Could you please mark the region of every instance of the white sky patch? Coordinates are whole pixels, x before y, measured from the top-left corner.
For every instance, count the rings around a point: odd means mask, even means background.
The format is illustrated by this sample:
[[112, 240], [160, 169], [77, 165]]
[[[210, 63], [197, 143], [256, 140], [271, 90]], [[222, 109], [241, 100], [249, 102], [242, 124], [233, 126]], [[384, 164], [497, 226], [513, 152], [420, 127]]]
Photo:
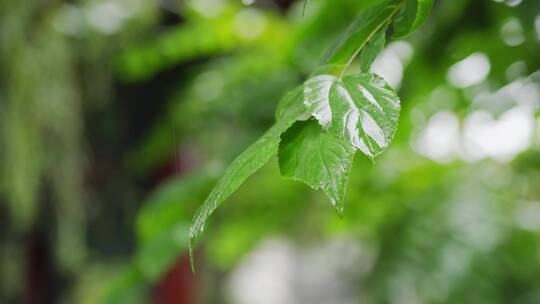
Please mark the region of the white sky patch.
[[512, 46], [517, 46], [523, 43], [525, 39], [522, 26], [518, 18], [512, 17], [507, 20], [503, 25], [500, 30], [500, 35], [505, 44]]
[[515, 7], [521, 4], [522, 2], [522, 0], [506, 0], [506, 4], [511, 7]]
[[232, 274], [229, 280], [229, 297], [232, 303], [243, 304], [293, 304], [294, 292], [292, 285], [294, 264], [294, 255], [293, 248], [286, 242], [278, 240], [266, 240], [256, 251], [252, 252]]
[[534, 136], [537, 125], [535, 114], [540, 107], [540, 88], [533, 73], [530, 77], [521, 77], [493, 92], [482, 92], [473, 97], [473, 110], [460, 123], [455, 115], [447, 111], [435, 113], [426, 123], [417, 124], [417, 128], [419, 128], [412, 140], [413, 146], [418, 153], [439, 162], [445, 162], [458, 158], [468, 162], [473, 162], [488, 158], [500, 162], [507, 162], [513, 159], [520, 153], [528, 149], [535, 140]]
[[373, 64], [371, 68], [371, 72], [375, 73], [385, 79], [388, 84], [392, 87], [397, 89], [401, 86], [401, 82], [403, 79], [403, 72], [404, 66], [400, 58], [399, 54], [396, 50], [392, 43], [379, 55]]
[[522, 77], [517, 79], [494, 92], [482, 92], [473, 97], [473, 106], [478, 109], [484, 110], [488, 112], [498, 114], [516, 106], [523, 106], [529, 108], [532, 113], [540, 106], [540, 86], [532, 79], [532, 76], [526, 78]]
[[403, 79], [404, 68], [408, 65], [414, 54], [414, 49], [410, 43], [403, 41], [397, 41], [399, 42], [394, 42], [388, 45], [378, 57], [372, 66], [371, 71], [385, 79], [387, 83], [395, 89], [399, 89], [400, 86]]
[[481, 82], [485, 81], [490, 72], [491, 66], [489, 59], [485, 53], [475, 53], [451, 66], [447, 74], [447, 79], [449, 83], [458, 88], [464, 88], [481, 83]]
[[506, 5], [511, 7], [515, 7], [522, 3], [522, 0], [493, 0], [493, 1], [501, 3], [505, 3]]
[[508, 85], [509, 94], [518, 104], [531, 109], [537, 109], [540, 105], [540, 87], [538, 83], [531, 80], [530, 78], [515, 81]]
[[526, 150], [530, 147], [535, 126], [535, 118], [528, 107], [519, 106], [511, 109], [502, 114], [499, 119], [495, 119], [488, 112], [476, 111], [466, 117], [461, 128], [458, 118], [451, 112], [440, 112], [431, 117], [425, 128], [418, 133], [412, 140], [414, 150], [419, 154], [441, 163], [447, 163], [457, 158], [470, 162], [473, 162], [488, 158], [501, 162], [511, 161], [516, 155]]
[[455, 114], [447, 111], [437, 113], [431, 117], [426, 127], [421, 131], [413, 142], [413, 147], [416, 152], [438, 162], [445, 163], [452, 161], [456, 156], [459, 146], [459, 121]]
[[103, 2], [97, 3], [86, 9], [85, 12], [86, 18], [90, 26], [103, 34], [113, 34], [120, 30], [126, 18], [128, 18], [130, 14], [129, 10], [126, 10], [120, 3], [112, 1], [107, 1]]
[[[336, 303], [344, 304], [357, 302], [357, 287], [354, 283], [360, 278], [369, 273], [373, 266], [376, 259], [376, 249], [366, 244], [359, 244], [358, 240], [353, 240], [335, 235], [330, 241], [311, 246], [296, 247], [289, 241], [277, 239], [269, 239], [265, 240], [244, 258], [228, 277], [226, 286], [227, 298], [226, 303], [245, 304], [321, 304]], [[341, 258], [331, 258], [337, 256]]]
[[408, 65], [408, 64], [411, 60], [414, 54], [414, 49], [410, 43], [405, 41], [398, 41], [391, 43], [388, 47], [389, 50], [395, 53], [402, 62], [404, 66]]
[[465, 120], [464, 127], [464, 149], [465, 153], [475, 159], [480, 159], [488, 157], [501, 162], [510, 161], [519, 153], [525, 151], [530, 145], [532, 137], [534, 125], [534, 119], [531, 112], [527, 109], [523, 107], [516, 107], [504, 113], [498, 120], [493, 119], [489, 113], [480, 111], [474, 112]]

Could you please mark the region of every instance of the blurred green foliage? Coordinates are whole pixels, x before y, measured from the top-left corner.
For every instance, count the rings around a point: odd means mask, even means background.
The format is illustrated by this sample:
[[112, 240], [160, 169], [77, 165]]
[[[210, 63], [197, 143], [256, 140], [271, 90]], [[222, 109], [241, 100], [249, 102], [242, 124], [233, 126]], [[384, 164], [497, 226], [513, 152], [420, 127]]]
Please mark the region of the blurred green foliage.
[[[152, 287], [182, 255], [187, 254], [188, 231], [193, 215], [229, 162], [271, 126], [279, 99], [309, 76], [358, 13], [380, 1], [310, 0], [304, 14], [302, 0], [280, 9], [271, 1], [258, 1], [248, 6], [239, 1], [196, 0], [175, 2], [172, 13], [178, 20], [168, 25], [160, 19], [158, 2], [129, 0], [18, 2], [0, 3], [0, 199], [1, 205], [0, 302], [19, 302], [24, 292], [24, 262], [19, 258], [26, 247], [26, 236], [35, 229], [46, 230], [62, 272], [69, 273], [71, 283], [61, 288], [63, 301], [78, 303], [148, 303]], [[221, 296], [223, 273], [229, 273], [265, 238], [279, 236], [305, 247], [344, 236], [374, 252], [375, 258], [368, 270], [356, 276], [357, 298], [369, 303], [398, 303], [400, 298], [422, 303], [537, 303], [540, 298], [540, 148], [538, 108], [540, 101], [540, 5], [539, 1], [437, 0], [425, 25], [403, 40], [391, 40], [373, 68], [399, 89], [403, 109], [396, 135], [388, 151], [374, 163], [358, 154], [353, 167], [342, 220], [328, 207], [324, 196], [295, 181], [281, 178], [275, 157], [248, 180], [211, 219], [196, 254], [201, 265], [198, 277], [212, 277], [219, 282], [215, 290], [204, 289], [210, 299]], [[147, 105], [165, 100], [165, 106], [124, 149], [115, 168], [121, 172], [107, 180], [111, 187], [101, 192], [85, 183], [94, 158], [87, 146], [95, 132], [108, 139], [99, 142], [114, 145], [116, 135], [126, 125], [100, 114], [115, 106], [129, 112], [130, 102], [116, 106], [121, 98], [117, 86], [139, 87], [162, 73], [182, 74], [163, 87], [155, 85]], [[172, 163], [179, 167], [178, 155], [189, 159], [189, 170], [162, 182], [149, 195], [127, 180], [147, 180]], [[97, 225], [112, 237], [107, 246], [130, 243], [131, 236], [113, 234], [123, 224], [133, 231], [135, 247], [110, 257], [92, 238]], [[115, 220], [128, 222], [100, 222], [94, 214], [116, 214]], [[501, 155], [499, 150], [517, 145], [513, 139], [526, 136], [527, 142]], [[458, 65], [469, 58], [474, 68], [461, 73]], [[495, 125], [515, 116], [524, 124]], [[100, 213], [88, 204], [97, 201], [107, 201]], [[478, 121], [486, 123], [483, 133], [476, 130]], [[498, 150], [482, 143], [499, 141]], [[429, 135], [442, 120], [442, 131]], [[360, 70], [358, 61], [350, 69]], [[99, 116], [103, 123], [92, 122]]]

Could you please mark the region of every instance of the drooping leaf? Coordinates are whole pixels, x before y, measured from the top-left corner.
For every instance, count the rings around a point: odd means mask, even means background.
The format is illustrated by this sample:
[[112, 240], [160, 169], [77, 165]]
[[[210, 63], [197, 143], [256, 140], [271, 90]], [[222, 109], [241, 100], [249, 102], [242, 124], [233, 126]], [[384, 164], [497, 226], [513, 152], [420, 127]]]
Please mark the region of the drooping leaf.
[[344, 34], [337, 45], [330, 54], [325, 62], [327, 65], [346, 64], [355, 57], [356, 54], [385, 26], [400, 9], [399, 1], [384, 1], [384, 3], [367, 10], [359, 15]]
[[[268, 161], [279, 149], [281, 174], [304, 182], [314, 188], [323, 190], [340, 213], [343, 208], [343, 198], [354, 153], [357, 148], [372, 158], [381, 153], [389, 144], [394, 134], [399, 116], [400, 107], [397, 95], [380, 77], [366, 73], [355, 75], [343, 76], [349, 65], [362, 50], [370, 43], [363, 55], [361, 66], [367, 70], [384, 46], [386, 29], [396, 14], [400, 11], [405, 0], [382, 0], [379, 5], [363, 11], [343, 36], [341, 40], [326, 59], [323, 65], [316, 69], [315, 76], [289, 94], [280, 102], [276, 111], [276, 124], [256, 142], [240, 155], [227, 169], [195, 216], [190, 231], [190, 254], [191, 258], [191, 243], [200, 233], [209, 217], [223, 201], [229, 197], [245, 180]], [[323, 128], [318, 126], [314, 121], [300, 122], [283, 136], [284, 140], [280, 149], [281, 136], [297, 121], [307, 120], [313, 116]]]
[[343, 200], [351, 169], [355, 150], [347, 141], [323, 130], [315, 121], [308, 121], [306, 122], [298, 122], [283, 135], [279, 151], [279, 160], [280, 170], [282, 175], [305, 183], [315, 189], [321, 189], [328, 197], [332, 205], [337, 209], [339, 213], [343, 212]]
[[[271, 157], [277, 153], [281, 134], [287, 130], [303, 113], [301, 87], [299, 87], [286, 95], [281, 103], [281, 111], [278, 111], [276, 123], [260, 138], [233, 161], [219, 180], [209, 195], [204, 203], [198, 210], [194, 218], [193, 223], [190, 229], [190, 244], [199, 234], [204, 228], [206, 222], [210, 216], [222, 202], [228, 198], [233, 192], [237, 190], [244, 181], [266, 163]], [[190, 247], [190, 256], [191, 254], [191, 245]]]
[[360, 70], [363, 72], [369, 72], [372, 65], [378, 56], [384, 48], [386, 41], [386, 33], [387, 27], [385, 26], [376, 33], [361, 52], [359, 60], [360, 62]]
[[316, 189], [322, 189], [339, 212], [343, 210], [343, 198], [355, 149], [359, 149], [371, 158], [376, 157], [388, 146], [396, 129], [400, 110], [399, 100], [395, 92], [380, 77], [366, 73], [338, 78], [332, 75], [318, 75], [305, 82], [303, 92], [303, 105], [308, 113], [317, 120], [320, 126], [315, 121], [299, 123], [285, 133], [279, 151], [279, 159], [282, 175], [301, 181]]
[[280, 139], [281, 132], [287, 128], [281, 124], [277, 124], [233, 161], [233, 163], [229, 166], [208, 197], [201, 208], [197, 212], [190, 233], [192, 238], [196, 237], [200, 231], [202, 231], [205, 223], [208, 218], [222, 202], [230, 196], [248, 177], [254, 173], [261, 167], [276, 153]]
[[350, 75], [340, 78], [330, 75], [319, 75], [306, 82], [304, 92], [304, 103], [309, 111], [319, 122], [323, 128], [327, 128], [332, 133], [347, 139], [355, 147], [371, 158], [377, 157], [389, 144], [396, 129], [400, 110], [399, 98], [393, 89], [385, 83], [383, 79], [375, 75], [367, 73], [362, 74]]
[[421, 25], [423, 24], [430, 12], [434, 2], [434, 0], [406, 0], [402, 10], [400, 14], [396, 16], [394, 26], [394, 37], [403, 37], [408, 35], [417, 29]]
[[294, 122], [296, 120], [307, 120], [310, 116], [308, 112], [306, 115], [306, 110], [302, 103], [303, 94], [304, 86], [300, 85], [290, 92], [283, 98], [279, 102], [276, 110], [275, 117], [276, 121], [290, 121]]
[[365, 73], [354, 75], [349, 75], [340, 80], [336, 80], [330, 92], [330, 106], [332, 110], [332, 125], [330, 131], [348, 139], [352, 145], [371, 158], [377, 157], [388, 146], [396, 130], [400, 111], [400, 101], [395, 91], [381, 78], [372, 74]]

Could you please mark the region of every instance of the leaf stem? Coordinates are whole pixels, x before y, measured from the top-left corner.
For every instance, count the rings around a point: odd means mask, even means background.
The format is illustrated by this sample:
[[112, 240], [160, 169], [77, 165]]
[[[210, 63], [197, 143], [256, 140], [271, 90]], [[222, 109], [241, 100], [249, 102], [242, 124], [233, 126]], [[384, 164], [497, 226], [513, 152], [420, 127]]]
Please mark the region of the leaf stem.
[[401, 4], [397, 4], [393, 12], [389, 15], [387, 19], [380, 23], [372, 33], [370, 33], [369, 37], [360, 45], [349, 59], [341, 71], [337, 79], [341, 79], [352, 63], [357, 56], [364, 47], [373, 37], [380, 29], [389, 24], [389, 22], [394, 16], [398, 11], [400, 9], [404, 2], [399, 3]]

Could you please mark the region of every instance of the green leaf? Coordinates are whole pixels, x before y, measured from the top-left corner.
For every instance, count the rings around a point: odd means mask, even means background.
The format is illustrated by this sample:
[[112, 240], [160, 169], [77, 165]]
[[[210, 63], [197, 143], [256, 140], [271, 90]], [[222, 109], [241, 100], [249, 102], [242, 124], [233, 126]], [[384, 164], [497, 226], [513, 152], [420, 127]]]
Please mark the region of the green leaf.
[[276, 121], [292, 121], [291, 124], [296, 120], [306, 120], [310, 117], [309, 113], [306, 113], [304, 105], [302, 103], [304, 86], [300, 85], [290, 92], [283, 98], [279, 102], [276, 110], [275, 117]]
[[279, 162], [282, 175], [301, 181], [316, 189], [322, 189], [339, 212], [343, 211], [343, 199], [355, 149], [359, 149], [371, 158], [376, 157], [389, 145], [397, 126], [400, 109], [399, 98], [392, 88], [385, 83], [383, 79], [372, 74], [364, 73], [338, 78], [332, 75], [319, 75], [306, 81], [303, 90], [303, 104], [305, 111], [317, 120], [320, 126], [315, 121], [301, 123], [297, 123], [282, 136], [282, 142], [279, 149]]
[[392, 18], [400, 9], [400, 5], [395, 3], [399, 1], [385, 1], [385, 3], [367, 10], [359, 15], [344, 34], [341, 39], [325, 61], [327, 65], [348, 64], [358, 53]]
[[330, 75], [319, 75], [306, 81], [304, 85], [304, 97], [303, 102], [308, 113], [318, 120], [321, 126], [326, 129], [329, 127], [332, 119], [332, 113], [330, 107], [329, 100], [330, 90], [337, 77]]
[[386, 35], [387, 25], [380, 30], [375, 35], [369, 42], [365, 47], [360, 56], [360, 70], [363, 72], [369, 72], [372, 65], [378, 56], [384, 48], [386, 41]]
[[334, 134], [347, 139], [351, 145], [355, 147], [371, 158], [376, 157], [388, 146], [396, 129], [400, 111], [400, 103], [396, 92], [379, 77], [368, 73], [350, 75], [340, 78], [330, 75], [319, 75], [306, 82], [304, 92], [304, 103], [309, 111], [319, 122], [323, 128], [327, 129]]
[[[398, 96], [380, 77], [369, 74], [352, 75], [341, 77], [355, 57], [371, 42], [362, 56], [362, 68], [369, 67], [384, 45], [386, 28], [405, 0], [386, 0], [360, 14], [325, 61], [325, 64], [316, 70], [322, 74], [310, 79], [303, 85], [297, 88], [290, 93], [280, 102], [276, 111], [276, 124], [257, 141], [240, 155], [227, 169], [195, 216], [190, 231], [190, 257], [193, 258], [191, 245], [204, 228], [205, 223], [218, 206], [240, 187], [245, 180], [262, 166], [278, 151], [282, 135], [296, 121], [309, 119], [311, 115], [318, 120], [325, 132], [313, 122], [301, 123], [284, 136], [286, 140], [280, 150], [280, 165], [283, 175], [298, 179], [317, 189], [322, 189], [339, 212], [343, 209], [342, 202], [355, 148], [358, 149], [373, 159], [387, 147], [395, 131], [400, 109]], [[328, 72], [340, 74], [339, 79]]]
[[332, 126], [330, 131], [348, 139], [352, 145], [371, 158], [378, 156], [390, 143], [396, 130], [400, 111], [400, 101], [395, 91], [381, 78], [375, 75], [364, 73], [365, 74], [350, 75], [336, 81], [330, 93], [330, 106], [332, 110]]
[[191, 230], [191, 238], [195, 238], [203, 229], [206, 221], [219, 205], [227, 198], [250, 176], [266, 163], [277, 151], [281, 133], [287, 128], [279, 122], [274, 126], [258, 140], [233, 161], [233, 163], [229, 166], [208, 197], [201, 208], [197, 212]]
[[278, 120], [263, 136], [248, 148], [239, 156], [234, 161], [226, 170], [213, 189], [204, 203], [198, 210], [194, 218], [190, 231], [190, 256], [192, 257], [191, 244], [203, 230], [205, 223], [218, 206], [240, 187], [243, 182], [265, 164], [271, 157], [277, 153], [282, 133], [286, 131], [303, 113], [304, 109], [302, 105], [302, 87], [298, 87], [285, 96], [283, 100], [280, 102], [281, 106], [277, 114]]
[[395, 18], [394, 29], [394, 37], [403, 37], [408, 35], [417, 29], [421, 25], [424, 23], [432, 8], [434, 0], [405, 0], [405, 4], [403, 8], [401, 13]]
[[328, 197], [332, 205], [337, 209], [339, 213], [343, 213], [343, 200], [353, 161], [355, 150], [348, 142], [328, 132], [323, 132], [317, 122], [313, 121], [306, 122], [298, 122], [283, 135], [279, 151], [279, 164], [282, 175], [305, 183], [314, 189], [321, 189]]

